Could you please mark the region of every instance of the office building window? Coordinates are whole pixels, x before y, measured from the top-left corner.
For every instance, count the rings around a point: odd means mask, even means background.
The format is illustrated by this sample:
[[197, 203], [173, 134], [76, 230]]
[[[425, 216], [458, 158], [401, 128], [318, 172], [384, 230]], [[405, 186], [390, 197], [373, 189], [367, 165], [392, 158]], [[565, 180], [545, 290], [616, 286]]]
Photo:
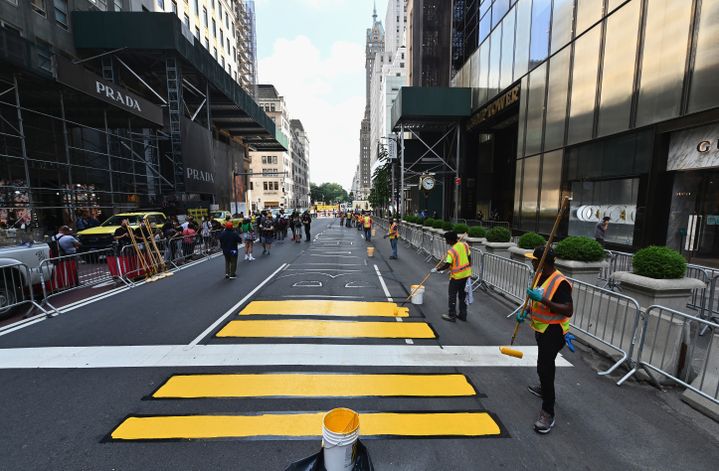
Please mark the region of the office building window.
[[222, 29], [220, 28], [219, 32], [220, 34], [220, 47], [221, 45], [221, 48], [224, 43], [224, 33]]
[[190, 19], [188, 15], [186, 13], [183, 18], [183, 21], [185, 25], [189, 30], [190, 28]]
[[570, 49], [566, 48], [550, 59], [546, 111], [546, 123], [544, 149], [549, 150], [558, 148], [564, 145], [569, 76]]
[[39, 14], [43, 16], [46, 16], [45, 0], [29, 0], [31, 1], [31, 5], [34, 11]]
[[553, 5], [552, 24], [551, 47], [551, 54], [553, 54], [571, 41], [572, 37], [572, 30], [574, 14], [574, 0], [554, 0]]
[[228, 54], [229, 54], [231, 50], [230, 47], [230, 41], [228, 37], [226, 40], [226, 47]]
[[549, 51], [549, 35], [551, 12], [551, 0], [534, 0], [532, 4], [532, 15], [529, 66], [530, 70], [547, 58]]
[[225, 60], [224, 56], [221, 56], [221, 65], [224, 69], [225, 65]]
[[217, 61], [218, 56], [218, 52], [216, 47], [213, 47], [213, 56]]
[[516, 26], [515, 53], [514, 79], [515, 81], [526, 74], [528, 68], [530, 36], [531, 10], [531, 0], [519, 0], [515, 8], [517, 12]]
[[172, 2], [172, 12], [175, 14], [177, 14], [178, 10], [176, 1], [174, 0]]
[[205, 48], [209, 51], [209, 40], [207, 36], [205, 36], [204, 39], [204, 44]]
[[540, 163], [540, 156], [535, 156], [524, 159], [523, 187], [522, 194], [521, 221], [521, 227], [525, 230], [536, 230], [536, 222], [539, 191], [538, 192]]
[[200, 31], [199, 27], [196, 26], [195, 29], [195, 36], [199, 41], [200, 37]]
[[230, 29], [229, 20], [229, 16], [226, 12], [225, 15], [225, 24], [227, 29]]
[[164, 12], [165, 6], [164, 0], [157, 0], [158, 5]]
[[217, 34], [216, 22], [214, 18], [212, 20], [212, 34], [213, 38], [216, 38]]
[[219, 16], [220, 20], [221, 19], [223, 15], [223, 9], [221, 1], [220, 2], [218, 6]]
[[[645, 125], [679, 116], [688, 42], [692, 12], [692, 2], [671, 2], [651, 0], [647, 2], [646, 23], [641, 68], [641, 80], [637, 112], [637, 125]], [[712, 2], [702, 2], [707, 5]]]
[[266, 191], [268, 191], [268, 182], [263, 182], [263, 189]]
[[598, 131], [599, 136], [622, 131], [629, 128], [630, 109], [635, 72], [635, 64], [641, 1], [634, 0], [612, 15], [607, 20], [601, 83], [601, 94], [599, 106]]
[[698, 31], [695, 50], [695, 63], [691, 81], [691, 89], [689, 97], [689, 112], [699, 111], [719, 105], [719, 64], [719, 2], [713, 2], [709, 3], [703, 2], [701, 6], [701, 11], [699, 16]]
[[193, 0], [193, 13], [196, 15], [200, 14], [199, 13], [199, 0]]
[[576, 21], [576, 31], [575, 35], [578, 36], [594, 24], [599, 21], [602, 15], [603, 3], [605, 2], [593, 0], [578, 0], [577, 4]]
[[204, 6], [202, 10], [203, 25], [206, 27], [208, 27], [208, 12], [206, 8]]
[[575, 44], [575, 48], [572, 79], [572, 87], [570, 101], [570, 110], [568, 134], [568, 145], [592, 138], [593, 125], [596, 96], [597, 76], [599, 64], [599, 49], [601, 28], [597, 26], [578, 39]]
[[68, 5], [67, 0], [53, 0], [54, 4], [54, 9], [56, 22], [64, 28], [67, 29], [68, 25]]
[[561, 149], [556, 151], [543, 154], [541, 186], [538, 230], [544, 233], [551, 232], [556, 215], [559, 209], [563, 154]]
[[545, 62], [530, 73], [529, 80], [529, 87], [527, 115], [527, 125], [525, 137], [525, 149], [526, 155], [531, 155], [541, 151], [542, 138], [544, 115], [545, 101], [546, 79], [547, 65]]

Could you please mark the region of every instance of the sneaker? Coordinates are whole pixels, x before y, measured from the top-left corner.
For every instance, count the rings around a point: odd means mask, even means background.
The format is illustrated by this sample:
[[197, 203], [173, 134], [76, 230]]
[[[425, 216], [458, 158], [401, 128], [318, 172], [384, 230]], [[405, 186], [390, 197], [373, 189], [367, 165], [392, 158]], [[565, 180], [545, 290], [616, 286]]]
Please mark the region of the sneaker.
[[394, 256], [390, 256], [389, 259], [397, 260], [396, 259], [398, 258]]
[[250, 261], [254, 261], [256, 260], [251, 254], [248, 259]]
[[461, 316], [461, 315], [456, 318], [460, 320], [460, 321], [467, 322], [467, 318], [466, 314], [463, 316]]
[[456, 316], [446, 314], [441, 316], [443, 320], [450, 322], [456, 322]]
[[231, 279], [235, 279], [238, 277], [235, 275], [230, 275], [229, 279], [230, 278]]
[[529, 385], [528, 388], [529, 392], [536, 396], [543, 399], [541, 385]]
[[550, 432], [555, 423], [555, 417], [547, 413], [541, 409], [539, 417], [534, 424], [534, 430], [538, 433], [542, 434], [546, 434]]
[[244, 255], [244, 260], [249, 260], [249, 255], [247, 254]]
[[227, 273], [225, 276], [225, 279], [229, 279], [230, 277], [229, 273], [228, 275]]

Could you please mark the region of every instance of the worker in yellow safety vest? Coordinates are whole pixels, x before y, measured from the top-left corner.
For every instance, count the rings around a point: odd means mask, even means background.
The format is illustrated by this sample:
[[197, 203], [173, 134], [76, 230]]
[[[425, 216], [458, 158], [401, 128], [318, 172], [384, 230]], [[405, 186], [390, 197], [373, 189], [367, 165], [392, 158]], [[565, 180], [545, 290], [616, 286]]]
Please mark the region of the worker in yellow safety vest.
[[[534, 431], [543, 434], [549, 433], [555, 422], [555, 394], [554, 381], [556, 369], [555, 358], [565, 345], [565, 336], [569, 338], [570, 319], [573, 314], [572, 285], [566, 277], [555, 268], [555, 254], [551, 246], [547, 252], [543, 269], [536, 288], [528, 287], [527, 294], [531, 301], [529, 312], [523, 310], [517, 314], [517, 322], [522, 323], [529, 315], [531, 328], [535, 331], [535, 337], [538, 347], [537, 371], [540, 385], [529, 385], [529, 391], [542, 399], [542, 406], [538, 420], [534, 423]], [[539, 247], [526, 256], [531, 259], [536, 272], [545, 247]]]
[[392, 255], [388, 258], [393, 259], [398, 259], [397, 248], [399, 236], [399, 232], [398, 225], [399, 221], [398, 218], [393, 218], [391, 222], [388, 233], [385, 238], [389, 237], [390, 242], [392, 250]]
[[366, 214], [363, 218], [362, 221], [364, 233], [365, 240], [368, 242], [372, 241], [371, 240], [371, 232], [372, 224], [373, 222], [370, 214]]
[[[449, 298], [448, 303], [448, 314], [442, 315], [442, 319], [451, 322], [456, 322], [456, 318], [465, 322], [467, 319], [466, 289], [468, 281], [472, 275], [471, 260], [471, 252], [468, 244], [458, 240], [457, 232], [451, 231], [447, 231], [444, 236], [447, 244], [451, 246], [447, 253], [446, 259], [441, 266], [433, 268], [431, 272], [450, 270], [450, 277], [448, 291]], [[457, 298], [459, 298], [459, 315], [456, 314], [457, 302]]]

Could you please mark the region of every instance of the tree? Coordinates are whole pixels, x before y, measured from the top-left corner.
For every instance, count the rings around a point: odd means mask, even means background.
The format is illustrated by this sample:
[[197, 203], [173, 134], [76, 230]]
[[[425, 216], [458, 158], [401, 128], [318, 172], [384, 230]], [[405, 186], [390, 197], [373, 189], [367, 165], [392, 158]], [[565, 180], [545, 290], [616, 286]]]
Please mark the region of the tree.
[[386, 208], [391, 199], [391, 179], [392, 165], [390, 160], [386, 158], [388, 153], [384, 152], [381, 152], [379, 157], [381, 164], [375, 171], [372, 176], [372, 185], [368, 199], [373, 208]]
[[318, 186], [312, 183], [310, 185], [310, 193], [312, 202], [339, 203], [349, 201], [349, 197], [345, 189], [339, 183], [331, 183], [325, 182]]

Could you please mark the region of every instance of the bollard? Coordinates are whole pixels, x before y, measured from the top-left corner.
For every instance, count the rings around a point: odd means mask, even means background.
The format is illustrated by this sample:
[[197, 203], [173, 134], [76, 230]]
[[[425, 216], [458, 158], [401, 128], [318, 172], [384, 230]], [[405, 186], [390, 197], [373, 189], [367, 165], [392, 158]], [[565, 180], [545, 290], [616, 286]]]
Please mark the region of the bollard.
[[375, 248], [373, 247], [367, 247], [367, 256], [369, 257], [373, 257], [374, 255]]

